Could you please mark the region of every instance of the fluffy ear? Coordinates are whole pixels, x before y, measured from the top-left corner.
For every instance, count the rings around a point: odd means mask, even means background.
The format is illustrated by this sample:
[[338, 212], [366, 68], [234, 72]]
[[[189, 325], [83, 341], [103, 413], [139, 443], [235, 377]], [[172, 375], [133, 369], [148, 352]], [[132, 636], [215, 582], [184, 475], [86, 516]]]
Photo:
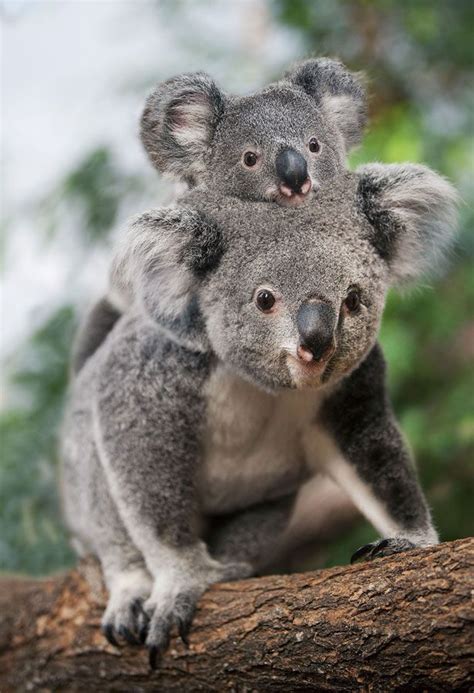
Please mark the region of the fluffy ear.
[[325, 58], [307, 60], [297, 64], [285, 75], [285, 79], [299, 86], [309, 95], [314, 98], [330, 120], [332, 121], [342, 134], [347, 151], [360, 142], [367, 119], [366, 93], [364, 88], [362, 75], [349, 72], [341, 62]]
[[133, 223], [120, 245], [112, 266], [111, 281], [114, 303], [124, 309], [136, 301], [141, 302], [149, 314], [155, 319], [173, 319], [184, 313], [191, 302], [201, 280], [218, 265], [224, 251], [224, 242], [219, 228], [197, 211], [184, 208], [171, 209], [158, 209], [142, 215]]
[[415, 279], [436, 269], [444, 258], [453, 240], [457, 224], [458, 195], [452, 185], [440, 175], [422, 165], [408, 164], [371, 164], [360, 167], [356, 172], [359, 178], [358, 197], [360, 206], [373, 228], [373, 234], [370, 239], [379, 254], [390, 266], [393, 284]]
[[178, 76], [158, 85], [147, 99], [141, 120], [141, 139], [151, 161], [159, 171], [194, 185], [205, 166], [205, 159], [216, 127], [223, 113], [224, 107], [224, 96], [209, 76], [204, 73], [190, 73]]

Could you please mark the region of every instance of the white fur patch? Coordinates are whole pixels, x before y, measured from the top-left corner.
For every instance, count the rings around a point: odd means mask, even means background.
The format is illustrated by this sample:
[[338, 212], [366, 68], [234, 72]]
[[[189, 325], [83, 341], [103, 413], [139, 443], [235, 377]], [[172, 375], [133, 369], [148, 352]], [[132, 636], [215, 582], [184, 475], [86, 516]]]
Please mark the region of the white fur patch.
[[113, 263], [111, 273], [111, 293], [115, 305], [119, 306], [122, 310], [131, 305], [135, 300], [142, 301], [147, 292], [147, 302], [158, 308], [163, 315], [173, 316], [179, 314], [186, 306], [193, 280], [192, 274], [184, 267], [179, 256], [188, 237], [185, 230], [186, 224], [193, 213], [170, 208], [152, 211], [136, 219], [119, 245]]
[[305, 435], [305, 445], [308, 455], [316, 470], [324, 470], [349, 496], [362, 513], [373, 525], [382, 536], [393, 537], [400, 533], [400, 528], [386, 510], [383, 505], [374, 495], [370, 488], [359, 476], [353, 466], [349, 464], [331, 437], [321, 427], [316, 427]]
[[360, 103], [351, 96], [346, 94], [335, 95], [325, 94], [321, 100], [322, 107], [326, 114], [332, 119], [342, 135], [346, 151], [359, 142], [361, 135], [361, 116], [359, 115], [360, 107]]
[[380, 209], [388, 212], [399, 221], [401, 229], [398, 233], [394, 256], [390, 263], [390, 268], [394, 282], [400, 282], [415, 279], [424, 274], [432, 274], [442, 265], [446, 258], [447, 252], [454, 238], [457, 225], [457, 209], [459, 197], [455, 189], [445, 178], [424, 166], [412, 164], [370, 164], [357, 169], [358, 175], [366, 176], [381, 186], [381, 194], [377, 204]]
[[176, 141], [179, 145], [184, 147], [193, 146], [197, 144], [207, 144], [209, 137], [209, 121], [210, 115], [209, 102], [201, 97], [194, 97], [194, 98], [174, 109], [174, 114], [175, 122], [173, 128], [173, 134]]
[[266, 392], [220, 367], [213, 373], [207, 388], [208, 413], [205, 446], [205, 455], [199, 487], [203, 508], [209, 513], [230, 511], [263, 500], [290, 492], [304, 472], [305, 461], [301, 443], [302, 432], [316, 414], [321, 396], [317, 391], [303, 391], [287, 390], [272, 394]]

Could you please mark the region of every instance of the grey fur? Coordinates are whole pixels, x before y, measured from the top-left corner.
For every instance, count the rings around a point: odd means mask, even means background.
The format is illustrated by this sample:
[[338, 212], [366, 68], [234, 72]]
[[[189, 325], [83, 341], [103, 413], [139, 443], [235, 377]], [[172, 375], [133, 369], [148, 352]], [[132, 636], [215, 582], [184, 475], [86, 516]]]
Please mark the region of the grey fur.
[[[285, 148], [293, 148], [306, 159], [313, 189], [305, 198], [310, 199], [319, 186], [345, 169], [347, 151], [359, 142], [366, 120], [366, 97], [360, 76], [352, 74], [338, 61], [321, 58], [308, 60], [296, 65], [279, 81], [249, 96], [239, 97], [224, 94], [207, 73], [198, 72], [180, 75], [159, 84], [148, 98], [141, 119], [141, 138], [151, 162], [162, 173], [185, 182], [191, 187], [197, 185], [213, 194], [225, 194], [248, 200], [276, 202], [284, 205], [304, 203], [303, 197], [294, 196], [291, 201], [281, 192], [276, 167], [276, 156]], [[107, 335], [110, 326], [108, 304], [119, 312], [125, 308], [118, 298], [113, 279], [108, 297], [102, 300], [78, 334], [73, 361], [73, 369], [76, 373], [100, 342]], [[248, 149], [257, 152], [260, 159], [254, 168], [246, 168], [242, 157]], [[322, 147], [320, 152], [312, 153], [307, 146], [311, 137], [316, 137]]]
[[[338, 61], [321, 58], [308, 60], [296, 65], [279, 81], [249, 96], [239, 97], [224, 94], [208, 75], [200, 72], [180, 75], [158, 85], [148, 99], [141, 119], [141, 139], [152, 163], [161, 172], [194, 185], [206, 185], [214, 192], [231, 195], [244, 199], [285, 201], [277, 193], [276, 154], [285, 146], [292, 146], [306, 158], [311, 176], [318, 185], [345, 168], [346, 152], [360, 140], [366, 120], [366, 97], [360, 76], [352, 74]], [[263, 159], [255, 169], [245, 170], [242, 164], [242, 156], [247, 149], [258, 151]], [[316, 155], [309, 153], [308, 142], [313, 135], [322, 143], [322, 151]]]
[[[305, 206], [288, 210], [195, 190], [182, 199], [179, 208], [148, 213], [135, 221], [114, 266], [126, 278], [121, 287], [130, 306], [103, 344], [86, 363], [73, 384], [63, 437], [65, 512], [73, 535], [100, 557], [111, 595], [103, 624], [111, 640], [123, 633], [145, 638], [152, 664], [167, 644], [170, 627], [176, 621], [185, 637], [196, 601], [211, 582], [252, 574], [280, 552], [288, 556], [302, 542], [295, 528], [314, 539], [344, 505], [355, 504], [389, 541], [390, 552], [438, 541], [411, 459], [397, 427], [386, 390], [383, 358], [376, 341], [387, 289], [400, 280], [398, 253], [413, 276], [426, 249], [440, 249], [452, 238], [452, 225], [439, 226], [438, 221], [401, 223], [400, 214], [418, 207], [414, 193], [394, 211], [393, 199], [405, 200], [406, 178], [413, 167], [405, 166], [405, 176], [391, 167], [378, 168], [377, 214], [371, 214], [371, 171], [342, 175], [322, 190], [318, 199]], [[305, 364], [297, 358], [299, 306], [325, 302], [339, 316], [333, 332], [335, 349], [324, 364]], [[329, 477], [341, 488], [332, 508], [318, 498], [319, 479]], [[262, 286], [277, 296], [274, 312], [266, 315], [255, 306], [255, 293]], [[440, 188], [438, 176], [424, 169], [417, 174], [423, 197], [430, 180], [435, 194]], [[343, 305], [348, 292], [356, 286], [360, 292], [361, 306], [351, 314]], [[452, 191], [437, 203], [441, 218], [452, 221]], [[382, 257], [376, 236], [380, 232], [393, 244]], [[306, 523], [297, 519], [306, 498]], [[315, 508], [313, 525], [308, 525], [310, 506]], [[129, 605], [144, 602], [138, 612]], [[143, 602], [147, 586], [151, 595]]]

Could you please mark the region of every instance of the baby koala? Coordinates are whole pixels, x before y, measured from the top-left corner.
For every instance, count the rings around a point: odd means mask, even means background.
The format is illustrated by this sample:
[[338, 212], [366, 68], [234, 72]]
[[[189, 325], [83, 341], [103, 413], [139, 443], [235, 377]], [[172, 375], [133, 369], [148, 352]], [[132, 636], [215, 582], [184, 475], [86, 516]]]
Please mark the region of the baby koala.
[[117, 281], [130, 306], [73, 382], [64, 430], [62, 450], [64, 506], [68, 525], [82, 551], [92, 551], [100, 560], [110, 595], [102, 626], [110, 642], [146, 643], [152, 667], [166, 647], [174, 624], [186, 640], [197, 600], [211, 583], [260, 573], [279, 557], [289, 556], [304, 542], [319, 540], [323, 527], [337, 522], [339, 509], [352, 502], [378, 530], [382, 539], [358, 551], [356, 557], [372, 558], [438, 542], [412, 460], [395, 421], [386, 386], [384, 360], [377, 338], [387, 290], [428, 271], [450, 243], [456, 219], [454, 190], [444, 179], [421, 165], [372, 165], [336, 177], [308, 204], [290, 209], [194, 190], [177, 207], [152, 211], [135, 220], [114, 264]]
[[[201, 73], [183, 74], [158, 85], [147, 101], [141, 120], [141, 139], [151, 161], [158, 171], [179, 181], [207, 190], [211, 194], [225, 194], [247, 200], [274, 202], [284, 206], [296, 206], [307, 201], [325, 181], [341, 173], [345, 168], [348, 151], [360, 141], [366, 120], [366, 96], [360, 77], [350, 72], [340, 62], [320, 57], [299, 63], [279, 81], [249, 96], [240, 97], [224, 94], [208, 75]], [[113, 282], [107, 297], [99, 301], [83, 326], [76, 344], [73, 369], [77, 372], [101, 342], [126, 307], [119, 303]]]

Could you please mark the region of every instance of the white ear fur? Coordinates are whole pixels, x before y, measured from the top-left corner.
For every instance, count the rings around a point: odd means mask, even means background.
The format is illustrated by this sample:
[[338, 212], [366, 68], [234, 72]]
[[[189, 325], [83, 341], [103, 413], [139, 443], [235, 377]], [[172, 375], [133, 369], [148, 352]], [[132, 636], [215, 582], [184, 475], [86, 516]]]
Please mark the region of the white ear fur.
[[188, 97], [187, 102], [181, 102], [171, 107], [169, 116], [172, 123], [170, 127], [177, 144], [183, 147], [200, 145], [207, 146], [211, 138], [210, 117], [210, 107], [209, 102], [202, 94], [195, 94]]
[[154, 316], [159, 315], [172, 318], [184, 311], [189, 300], [195, 278], [192, 272], [182, 261], [183, 252], [190, 235], [189, 230], [199, 222], [193, 210], [179, 209], [158, 209], [142, 215], [135, 220], [119, 246], [112, 265], [111, 282], [114, 303], [126, 307], [137, 301], [145, 305], [146, 311]]
[[370, 164], [359, 168], [356, 173], [360, 176], [359, 191], [363, 199], [364, 210], [375, 229], [374, 246], [385, 255], [390, 268], [394, 283], [409, 281], [433, 272], [440, 268], [453, 241], [457, 226], [457, 210], [459, 198], [455, 189], [446, 179], [425, 166], [412, 164]]
[[191, 73], [177, 76], [159, 85], [148, 98], [141, 119], [141, 139], [152, 163], [161, 172], [189, 182], [195, 182], [205, 168], [205, 159], [216, 127], [224, 111], [224, 96], [212, 79], [204, 73]]
[[358, 144], [361, 138], [365, 120], [365, 113], [361, 112], [360, 102], [354, 100], [354, 97], [346, 94], [330, 95], [332, 94], [324, 94], [321, 99], [321, 107], [332, 122], [342, 134], [345, 148], [348, 151]]

